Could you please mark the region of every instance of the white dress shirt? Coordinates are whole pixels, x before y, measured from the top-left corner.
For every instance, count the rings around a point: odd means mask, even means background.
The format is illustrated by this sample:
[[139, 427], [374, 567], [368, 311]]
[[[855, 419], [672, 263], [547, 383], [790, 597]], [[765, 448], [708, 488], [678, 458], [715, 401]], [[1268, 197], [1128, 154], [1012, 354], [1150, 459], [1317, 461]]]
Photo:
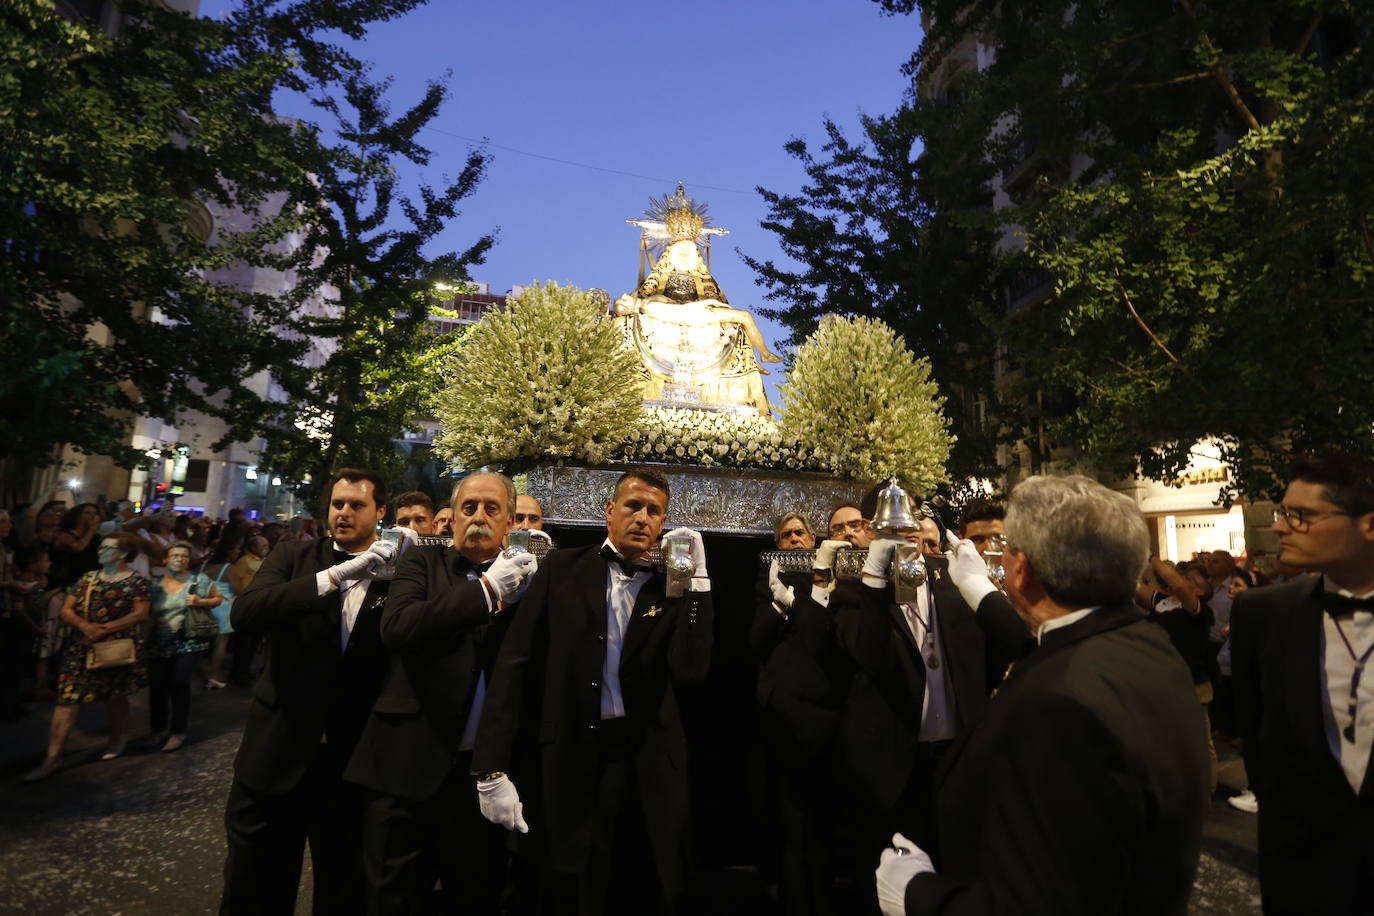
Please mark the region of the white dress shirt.
[[1041, 624], [1036, 633], [1037, 644], [1041, 644], [1046, 633], [1058, 628], [1071, 625], [1084, 618], [1093, 611], [1097, 610], [1100, 606], [1095, 606], [1086, 608], [1055, 618], [1048, 620]]
[[[608, 563], [606, 596], [607, 616], [607, 639], [601, 686], [601, 718], [606, 719], [626, 716], [619, 676], [619, 671], [623, 641], [639, 593], [652, 576], [653, 570], [649, 568], [633, 575], [627, 575], [617, 563]], [[608, 537], [602, 546], [614, 549]]]
[[[340, 616], [340, 652], [346, 651], [351, 632], [363, 605], [371, 579], [346, 580], [336, 587], [329, 577], [327, 569], [316, 573], [317, 594], [322, 597], [339, 588], [342, 596], [342, 612]], [[357, 556], [367, 551], [367, 547], [360, 551], [350, 553], [350, 556]]]
[[[917, 601], [899, 605], [926, 666], [921, 718], [918, 740], [922, 742], [952, 740], [957, 736], [946, 672], [948, 658], [937, 623], [933, 595], [927, 582], [918, 586]], [[939, 665], [933, 668], [927, 664], [932, 656], [938, 659]]]
[[[1374, 740], [1374, 656], [1367, 662], [1359, 684], [1353, 742], [1345, 740], [1344, 731], [1352, 722], [1349, 707], [1350, 688], [1358, 657], [1362, 657], [1374, 642], [1374, 611], [1356, 610], [1352, 617], [1338, 621], [1329, 614], [1323, 613], [1322, 649], [1323, 661], [1322, 675], [1328, 703], [1323, 704], [1323, 720], [1329, 748], [1341, 766], [1352, 789], [1358, 794], [1363, 784]], [[1347, 597], [1364, 598], [1374, 594], [1356, 595], [1325, 580], [1325, 589]]]

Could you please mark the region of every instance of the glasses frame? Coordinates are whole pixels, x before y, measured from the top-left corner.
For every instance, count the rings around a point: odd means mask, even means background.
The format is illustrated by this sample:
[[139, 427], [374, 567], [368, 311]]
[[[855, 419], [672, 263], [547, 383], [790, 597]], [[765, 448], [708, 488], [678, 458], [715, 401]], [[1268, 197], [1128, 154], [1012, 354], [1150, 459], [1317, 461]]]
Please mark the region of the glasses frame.
[[842, 534], [846, 531], [857, 532], [866, 529], [869, 525], [869, 520], [860, 518], [850, 520], [850, 521], [829, 526], [828, 532], [832, 535], [838, 535]]
[[1329, 511], [1315, 510], [1303, 508], [1291, 508], [1281, 504], [1276, 506], [1273, 512], [1274, 523], [1283, 521], [1286, 526], [1296, 533], [1306, 533], [1315, 524], [1332, 517], [1339, 516], [1351, 517], [1351, 513], [1338, 510]]

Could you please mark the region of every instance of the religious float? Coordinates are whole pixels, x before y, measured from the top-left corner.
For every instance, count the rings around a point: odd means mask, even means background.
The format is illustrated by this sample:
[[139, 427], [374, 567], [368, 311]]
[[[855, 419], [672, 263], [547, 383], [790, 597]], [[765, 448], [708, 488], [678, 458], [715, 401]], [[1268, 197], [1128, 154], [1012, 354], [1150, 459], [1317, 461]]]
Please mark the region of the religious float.
[[780, 388], [783, 404], [776, 420], [761, 377], [784, 360], [770, 349], [750, 311], [733, 306], [711, 273], [711, 239], [726, 234], [679, 184], [674, 194], [652, 199], [642, 218], [626, 220], [639, 229], [639, 279], [633, 291], [617, 297], [550, 284], [532, 287], [474, 327], [451, 366], [454, 383], [440, 394], [438, 452], [460, 467], [492, 467], [522, 475], [524, 488], [542, 502], [547, 523], [566, 528], [604, 529], [604, 506], [616, 478], [628, 464], [652, 464], [670, 480], [670, 522], [719, 535], [771, 536], [776, 518], [793, 510], [822, 525], [835, 503], [857, 500], [878, 480], [896, 477], [912, 492], [928, 493], [943, 480], [951, 439], [927, 362], [914, 356], [890, 327], [869, 319], [830, 316], [795, 353]]

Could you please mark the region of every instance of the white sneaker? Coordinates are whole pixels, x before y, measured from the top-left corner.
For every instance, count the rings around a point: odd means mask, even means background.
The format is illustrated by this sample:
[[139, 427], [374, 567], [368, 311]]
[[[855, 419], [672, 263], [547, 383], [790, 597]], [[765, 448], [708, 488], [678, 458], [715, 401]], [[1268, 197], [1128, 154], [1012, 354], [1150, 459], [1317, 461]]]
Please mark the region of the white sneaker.
[[1259, 804], [1254, 794], [1251, 790], [1247, 789], [1242, 793], [1227, 799], [1227, 803], [1234, 808], [1252, 814], [1256, 814], [1259, 809]]

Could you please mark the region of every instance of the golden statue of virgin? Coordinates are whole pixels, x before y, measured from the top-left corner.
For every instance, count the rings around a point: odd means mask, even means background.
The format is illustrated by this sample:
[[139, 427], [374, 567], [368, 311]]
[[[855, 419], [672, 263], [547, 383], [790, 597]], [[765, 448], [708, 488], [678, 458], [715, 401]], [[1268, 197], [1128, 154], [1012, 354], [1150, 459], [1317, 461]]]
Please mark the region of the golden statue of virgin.
[[[709, 225], [705, 204], [696, 204], [679, 183], [675, 195], [652, 199], [644, 219], [626, 221], [641, 228], [640, 280], [634, 292], [616, 299], [611, 313], [622, 323], [627, 340], [642, 357], [646, 404], [771, 413], [761, 376], [766, 373], [759, 362], [781, 362], [781, 358], [770, 350], [751, 313], [732, 307], [709, 271], [710, 239], [728, 231]], [[646, 275], [645, 266], [652, 261], [653, 266]]]

